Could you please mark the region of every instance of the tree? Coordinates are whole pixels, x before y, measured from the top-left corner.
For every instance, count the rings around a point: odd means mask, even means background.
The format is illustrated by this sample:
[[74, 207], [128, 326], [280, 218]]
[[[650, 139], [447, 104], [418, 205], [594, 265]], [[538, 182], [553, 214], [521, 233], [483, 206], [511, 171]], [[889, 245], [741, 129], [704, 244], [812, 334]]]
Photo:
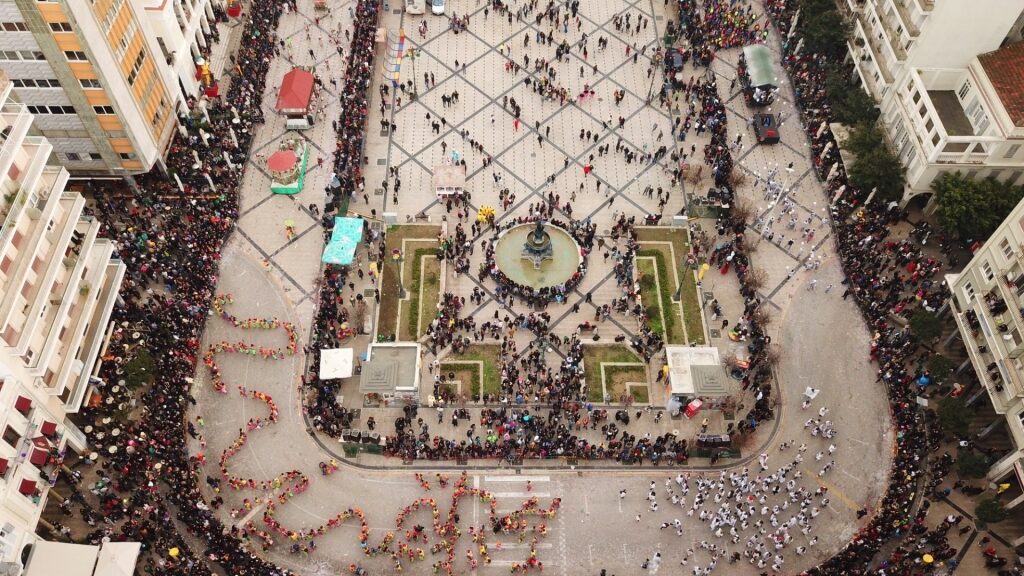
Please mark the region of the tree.
[[874, 122], [878, 116], [877, 104], [872, 97], [863, 90], [858, 84], [854, 85], [851, 81], [851, 77], [848, 71], [842, 67], [833, 64], [826, 71], [826, 80], [825, 85], [826, 93], [836, 119], [842, 123], [850, 126]]
[[988, 178], [979, 180], [968, 178], [960, 172], [943, 174], [931, 187], [936, 194], [937, 212], [940, 224], [946, 232], [963, 240], [988, 238], [1024, 195], [1024, 187], [1014, 186]]
[[834, 2], [830, 0], [800, 0], [800, 27], [803, 33], [805, 49], [812, 53], [821, 54], [833, 60], [841, 60], [847, 51], [846, 44], [850, 29], [850, 25], [840, 15]]
[[942, 381], [949, 377], [952, 370], [956, 367], [956, 363], [948, 358], [940, 354], [932, 354], [925, 363], [926, 368], [932, 376], [938, 380]]
[[981, 478], [985, 476], [988, 470], [988, 463], [984, 457], [970, 449], [962, 449], [958, 451], [957, 460], [958, 471], [961, 476], [967, 478]]
[[997, 523], [1001, 522], [1007, 518], [1009, 513], [1001, 504], [997, 499], [992, 498], [981, 502], [975, 509], [976, 515], [978, 519], [986, 523]]
[[945, 397], [939, 400], [937, 412], [938, 420], [944, 431], [959, 437], [964, 436], [969, 432], [969, 425], [974, 415], [974, 410], [968, 406], [961, 398]]
[[862, 191], [867, 192], [873, 189], [877, 189], [877, 197], [884, 202], [897, 201], [902, 197], [905, 183], [905, 168], [897, 156], [892, 153], [885, 140], [883, 131], [877, 122], [863, 122], [853, 128], [850, 135], [842, 145], [857, 156], [852, 165], [847, 167], [850, 182]]
[[126, 387], [133, 389], [150, 384], [154, 381], [157, 368], [154, 360], [146, 349], [140, 347], [136, 349], [135, 356], [130, 360], [124, 364], [122, 369]]
[[934, 314], [924, 309], [917, 309], [912, 313], [909, 323], [912, 336], [921, 342], [927, 343], [933, 341], [941, 335], [943, 327], [942, 321]]

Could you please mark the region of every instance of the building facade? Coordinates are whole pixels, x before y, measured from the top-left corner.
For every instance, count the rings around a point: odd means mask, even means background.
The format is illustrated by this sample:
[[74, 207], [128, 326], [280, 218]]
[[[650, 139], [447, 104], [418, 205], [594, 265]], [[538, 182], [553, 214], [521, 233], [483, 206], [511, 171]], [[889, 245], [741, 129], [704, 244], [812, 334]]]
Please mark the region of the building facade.
[[[1024, 492], [1024, 202], [1020, 202], [960, 273], [945, 276], [952, 294], [950, 303], [960, 334], [980, 383], [984, 386], [995, 411], [1004, 417], [1014, 448], [990, 468], [987, 478], [996, 483], [1017, 483]], [[1024, 501], [1023, 494], [1005, 504], [1010, 508], [1018, 506]]]
[[126, 176], [143, 173], [161, 164], [177, 124], [176, 107], [181, 98], [157, 41], [137, 0], [0, 0], [0, 66], [14, 85], [14, 93], [36, 118], [35, 129], [52, 144], [57, 160], [75, 175], [103, 175]]
[[892, 147], [907, 169], [904, 200], [930, 193], [933, 181], [944, 173], [960, 171], [977, 178], [991, 177], [1024, 184], [1024, 156], [1021, 152], [1024, 119], [1013, 112], [1019, 98], [1013, 88], [1007, 90], [1006, 62], [1016, 60], [1022, 48], [1018, 45], [1024, 25], [1024, 0], [989, 0], [982, 11], [975, 3], [953, 0], [845, 0], [854, 31], [847, 47], [862, 87], [880, 103], [881, 119]]
[[0, 131], [4, 136], [0, 151], [0, 387], [0, 561], [20, 565], [21, 551], [35, 540], [35, 528], [67, 450], [86, 451], [86, 436], [65, 418], [67, 414], [77, 412], [86, 400], [96, 371], [125, 268], [112, 241], [97, 237], [101, 223], [88, 214], [83, 196], [64, 190], [70, 174], [64, 168], [48, 164], [53, 147], [45, 137], [30, 135], [33, 118], [28, 105], [10, 99], [13, 83], [0, 76]]
[[159, 47], [161, 56], [167, 64], [166, 73], [170, 75], [169, 83], [177, 86], [182, 97], [198, 96], [213, 80], [209, 70], [211, 39], [217, 19], [214, 8], [223, 9], [222, 2], [211, 0], [136, 0], [142, 8]]

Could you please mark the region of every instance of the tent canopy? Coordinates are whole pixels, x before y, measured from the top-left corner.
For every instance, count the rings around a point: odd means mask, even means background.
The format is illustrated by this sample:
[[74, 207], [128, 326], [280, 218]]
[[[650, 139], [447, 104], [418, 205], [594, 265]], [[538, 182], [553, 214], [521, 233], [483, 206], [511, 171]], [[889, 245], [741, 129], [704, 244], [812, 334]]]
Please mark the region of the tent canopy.
[[133, 576], [141, 546], [139, 542], [107, 542], [102, 545], [95, 571], [93, 576]]
[[34, 543], [24, 574], [28, 576], [93, 576], [93, 568], [100, 550], [98, 546], [71, 544], [39, 540]]
[[768, 47], [762, 44], [752, 44], [744, 47], [743, 51], [747, 66], [747, 73], [752, 87], [776, 86], [776, 79], [774, 70], [772, 64], [772, 58], [771, 53]]
[[320, 373], [319, 378], [323, 380], [343, 378], [348, 378], [352, 376], [353, 370], [353, 360], [354, 352], [352, 348], [338, 348], [334, 349], [321, 349]]
[[363, 222], [362, 218], [335, 218], [331, 240], [325, 248], [322, 258], [322, 262], [328, 264], [348, 265], [352, 263], [356, 249], [362, 238]]
[[312, 73], [300, 68], [295, 68], [284, 75], [279, 92], [276, 109], [280, 113], [304, 114], [308, 109], [313, 91], [314, 77]]

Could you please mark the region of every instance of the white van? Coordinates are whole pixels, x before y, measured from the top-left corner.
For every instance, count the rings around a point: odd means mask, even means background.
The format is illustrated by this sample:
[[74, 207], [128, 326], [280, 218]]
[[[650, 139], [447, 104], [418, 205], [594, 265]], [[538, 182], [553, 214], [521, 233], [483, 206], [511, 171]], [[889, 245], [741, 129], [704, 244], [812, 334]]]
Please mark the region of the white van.
[[431, 10], [434, 15], [445, 15], [445, 0], [431, 0]]

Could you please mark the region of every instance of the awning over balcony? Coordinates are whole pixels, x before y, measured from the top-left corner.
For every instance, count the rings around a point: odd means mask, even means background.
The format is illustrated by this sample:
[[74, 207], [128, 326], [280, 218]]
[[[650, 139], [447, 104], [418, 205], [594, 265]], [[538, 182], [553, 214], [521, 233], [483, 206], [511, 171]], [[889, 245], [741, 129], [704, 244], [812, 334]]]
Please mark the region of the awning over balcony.
[[57, 427], [56, 423], [44, 420], [40, 428], [40, 431], [44, 436], [52, 438], [56, 433]]
[[31, 480], [23, 479], [19, 487], [19, 492], [24, 495], [31, 496], [35, 491], [37, 486], [36, 482]]
[[47, 460], [49, 453], [47, 450], [41, 450], [37, 448], [32, 451], [30, 458], [29, 458], [31, 463], [36, 466], [41, 466], [45, 464]]
[[32, 402], [29, 398], [19, 395], [15, 403], [15, 409], [24, 415], [28, 414], [32, 407]]
[[9, 467], [9, 460], [6, 458], [0, 458], [0, 476], [3, 476], [7, 471]]

